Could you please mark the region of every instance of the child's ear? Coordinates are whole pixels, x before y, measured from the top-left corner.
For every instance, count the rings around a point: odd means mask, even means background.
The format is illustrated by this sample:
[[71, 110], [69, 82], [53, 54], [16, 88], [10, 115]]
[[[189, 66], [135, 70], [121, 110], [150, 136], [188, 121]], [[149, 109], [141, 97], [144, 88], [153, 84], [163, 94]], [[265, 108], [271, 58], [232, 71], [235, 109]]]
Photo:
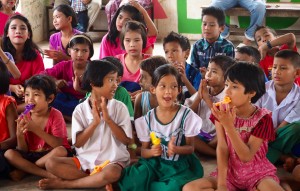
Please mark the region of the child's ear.
[[249, 99], [251, 103], [251, 99], [256, 95], [256, 92], [254, 91], [252, 91], [248, 93], [250, 99]]
[[122, 76], [118, 76], [117, 79], [118, 86], [119, 85], [122, 79]]
[[155, 87], [151, 85], [150, 87], [150, 91], [152, 94], [156, 94]]
[[68, 51], [68, 55], [71, 55], [71, 48], [68, 48], [67, 51]]
[[74, 19], [70, 16], [69, 15], [68, 20], [71, 24], [72, 23], [72, 19]]
[[182, 86], [178, 86], [178, 95], [182, 93]]
[[55, 98], [54, 94], [52, 94], [48, 97], [47, 101], [49, 105], [51, 102], [53, 102], [54, 98]]
[[219, 26], [220, 33], [222, 33], [224, 31], [225, 27], [225, 25], [221, 26]]

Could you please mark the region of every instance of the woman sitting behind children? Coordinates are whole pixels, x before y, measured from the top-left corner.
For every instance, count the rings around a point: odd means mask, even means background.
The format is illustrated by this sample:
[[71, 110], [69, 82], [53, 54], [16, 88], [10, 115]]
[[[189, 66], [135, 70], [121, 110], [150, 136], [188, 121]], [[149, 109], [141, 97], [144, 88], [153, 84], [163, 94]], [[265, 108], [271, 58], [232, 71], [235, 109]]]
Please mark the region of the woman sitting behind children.
[[[202, 121], [197, 115], [188, 108], [182, 105], [176, 103], [178, 94], [181, 92], [181, 77], [175, 67], [169, 64], [158, 67], [155, 71], [152, 81], [153, 87], [151, 91], [156, 95], [158, 106], [148, 112], [145, 116], [138, 118], [135, 122], [138, 137], [142, 143], [142, 149], [141, 153], [142, 157], [136, 164], [125, 169], [119, 182], [120, 190], [137, 191], [143, 189], [144, 191], [167, 190], [177, 191], [181, 190], [183, 185], [190, 181], [194, 180], [203, 176], [203, 169], [197, 157], [193, 154], [194, 150], [193, 144], [194, 138], [199, 132]], [[156, 144], [150, 144], [150, 134], [151, 132], [162, 141]]]

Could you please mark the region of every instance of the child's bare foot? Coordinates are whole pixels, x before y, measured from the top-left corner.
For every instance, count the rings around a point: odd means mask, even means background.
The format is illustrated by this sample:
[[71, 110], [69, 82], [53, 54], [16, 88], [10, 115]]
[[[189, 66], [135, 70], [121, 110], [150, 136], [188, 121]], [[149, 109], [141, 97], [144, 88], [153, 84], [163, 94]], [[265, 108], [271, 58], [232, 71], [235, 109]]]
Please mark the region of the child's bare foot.
[[25, 172], [17, 169], [13, 170], [13, 171], [9, 173], [10, 178], [14, 181], [21, 181], [24, 177], [26, 174]]
[[112, 184], [107, 184], [105, 187], [106, 191], [113, 191], [113, 187]]
[[55, 189], [64, 188], [64, 184], [62, 179], [54, 178], [56, 179], [48, 179], [44, 178], [46, 179], [42, 179], [38, 182], [38, 186], [39, 188], [44, 190], [49, 189]]
[[283, 165], [283, 167], [286, 171], [291, 172], [292, 172], [295, 167], [297, 164], [297, 159], [292, 157], [287, 157], [285, 160], [285, 161]]

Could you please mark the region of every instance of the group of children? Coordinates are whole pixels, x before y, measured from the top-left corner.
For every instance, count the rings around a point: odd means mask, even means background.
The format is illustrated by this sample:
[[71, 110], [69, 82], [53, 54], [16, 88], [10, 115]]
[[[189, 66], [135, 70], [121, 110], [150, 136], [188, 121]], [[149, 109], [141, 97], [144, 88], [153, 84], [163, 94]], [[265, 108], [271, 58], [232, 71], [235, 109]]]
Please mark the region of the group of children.
[[[113, 190], [113, 183], [118, 182], [118, 187], [123, 190], [211, 190], [290, 190], [294, 185], [299, 186], [300, 162], [297, 158], [300, 152], [300, 88], [295, 82], [299, 83], [300, 67], [300, 56], [297, 52], [295, 36], [290, 33], [277, 38], [274, 32], [268, 27], [258, 27], [254, 34], [258, 49], [248, 46], [235, 49], [232, 43], [220, 36], [225, 24], [225, 16], [223, 10], [213, 7], [208, 7], [202, 11], [202, 38], [191, 47], [188, 38], [174, 32], [169, 33], [163, 40], [165, 58], [160, 56], [151, 56], [158, 31], [144, 8], [134, 0], [129, 0], [128, 4], [122, 5], [115, 14], [111, 22], [109, 32], [103, 37], [100, 47], [100, 60], [90, 60], [94, 53], [93, 42], [87, 35], [75, 30], [76, 18], [73, 9], [66, 5], [55, 7], [53, 24], [59, 32], [50, 36], [50, 50], [43, 51], [46, 55], [54, 60], [54, 67], [45, 70], [39, 49], [32, 40], [32, 32], [30, 24], [24, 16], [16, 14], [10, 17], [4, 28], [3, 43], [0, 52], [0, 94], [0, 121], [1, 125], [0, 146], [0, 171], [2, 176], [8, 176], [14, 180], [19, 180], [27, 173], [43, 177], [39, 182], [40, 189], [75, 188], [93, 188], [105, 186], [107, 190]], [[204, 170], [194, 151], [217, 158], [217, 170], [208, 177], [203, 177]], [[293, 173], [293, 179], [288, 182], [279, 182], [274, 164], [283, 163], [283, 168]], [[68, 140], [65, 120], [70, 120], [72, 124], [72, 135]], [[153, 134], [160, 139], [158, 143], [150, 140]], [[191, 50], [191, 64], [186, 63]], [[221, 101], [226, 97], [230, 99], [230, 103]], [[139, 161], [134, 160], [134, 155], [140, 155]], [[75, 151], [71, 149], [70, 143], [74, 146]], [[13, 93], [14, 99], [7, 94]]]

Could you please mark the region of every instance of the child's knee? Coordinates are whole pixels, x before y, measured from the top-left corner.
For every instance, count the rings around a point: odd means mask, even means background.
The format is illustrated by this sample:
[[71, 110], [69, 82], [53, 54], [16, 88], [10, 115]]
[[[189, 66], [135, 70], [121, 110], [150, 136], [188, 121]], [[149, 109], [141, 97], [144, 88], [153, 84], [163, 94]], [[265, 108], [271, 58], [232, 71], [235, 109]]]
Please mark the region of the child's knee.
[[112, 167], [110, 170], [104, 171], [103, 177], [104, 175], [104, 179], [108, 180], [112, 183], [118, 181], [120, 179], [121, 175], [121, 171], [122, 171], [119, 166], [117, 167]]
[[66, 157], [68, 153], [67, 152], [66, 148], [62, 146], [59, 146], [55, 148], [51, 151], [51, 156]]
[[5, 158], [8, 160], [15, 158], [15, 157], [17, 153], [18, 152], [12, 149], [10, 149], [8, 150], [4, 153]]
[[292, 173], [293, 177], [296, 181], [300, 182], [300, 165], [297, 165], [294, 169]]
[[46, 160], [45, 164], [45, 168], [49, 171], [50, 171], [55, 168], [57, 167], [57, 162], [55, 157], [51, 158], [48, 158], [50, 159]]

